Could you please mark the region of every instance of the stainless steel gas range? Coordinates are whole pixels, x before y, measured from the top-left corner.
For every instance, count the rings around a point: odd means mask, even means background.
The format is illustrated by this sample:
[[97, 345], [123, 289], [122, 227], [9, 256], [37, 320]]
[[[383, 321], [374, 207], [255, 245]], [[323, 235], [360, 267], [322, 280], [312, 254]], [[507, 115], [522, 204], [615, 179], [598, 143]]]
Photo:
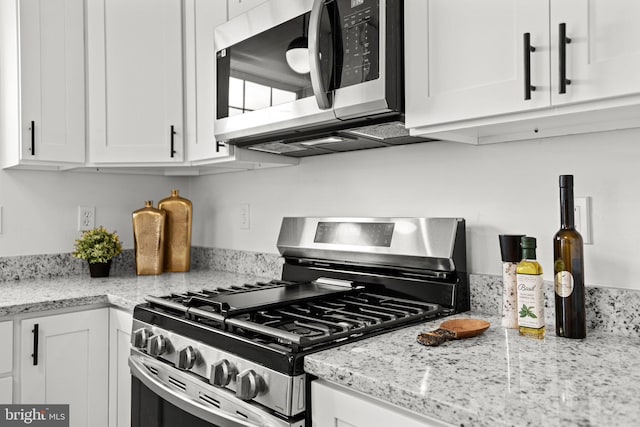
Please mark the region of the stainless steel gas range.
[[150, 296], [134, 310], [130, 364], [132, 375], [132, 427], [189, 426], [310, 426], [310, 384], [313, 379], [302, 369], [305, 355], [425, 320], [469, 310], [469, 289], [466, 270], [465, 221], [457, 218], [283, 218], [277, 246], [285, 261], [281, 278], [265, 282], [161, 296]]

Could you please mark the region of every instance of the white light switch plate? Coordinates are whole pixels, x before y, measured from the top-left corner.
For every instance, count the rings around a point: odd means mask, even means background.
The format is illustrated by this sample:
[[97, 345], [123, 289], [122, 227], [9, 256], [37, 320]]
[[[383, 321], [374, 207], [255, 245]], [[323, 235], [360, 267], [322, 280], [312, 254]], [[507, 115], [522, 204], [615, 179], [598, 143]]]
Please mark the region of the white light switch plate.
[[250, 229], [250, 204], [248, 203], [241, 203], [240, 206], [240, 216], [239, 221], [240, 225], [240, 229]]
[[581, 234], [584, 244], [589, 245], [593, 244], [592, 237], [591, 207], [591, 197], [576, 197], [574, 201], [575, 227], [577, 231]]

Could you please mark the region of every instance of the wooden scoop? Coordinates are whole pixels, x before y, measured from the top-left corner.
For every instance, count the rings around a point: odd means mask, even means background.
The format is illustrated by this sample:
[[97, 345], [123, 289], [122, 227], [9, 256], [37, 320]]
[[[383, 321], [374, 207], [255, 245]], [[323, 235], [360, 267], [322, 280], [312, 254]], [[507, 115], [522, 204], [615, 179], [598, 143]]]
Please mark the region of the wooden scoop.
[[442, 323], [439, 328], [433, 331], [419, 334], [416, 340], [421, 344], [428, 346], [437, 346], [447, 341], [454, 339], [460, 339], [472, 337], [479, 335], [489, 328], [490, 323], [486, 321], [477, 319], [452, 319]]

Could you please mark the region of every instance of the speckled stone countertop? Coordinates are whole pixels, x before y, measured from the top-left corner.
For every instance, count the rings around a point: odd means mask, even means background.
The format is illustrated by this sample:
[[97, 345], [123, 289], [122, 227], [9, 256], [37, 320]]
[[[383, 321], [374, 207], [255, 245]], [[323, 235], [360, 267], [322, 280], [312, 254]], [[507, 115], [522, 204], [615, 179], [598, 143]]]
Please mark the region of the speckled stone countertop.
[[174, 292], [206, 288], [225, 287], [255, 282], [257, 280], [271, 280], [252, 275], [215, 271], [194, 271], [187, 273], [166, 273], [156, 276], [138, 276], [131, 274], [113, 275], [107, 278], [90, 278], [88, 274], [44, 279], [35, 279], [0, 282], [0, 318], [21, 314], [55, 309], [84, 306], [96, 304], [109, 304], [131, 311], [135, 305], [144, 301], [144, 297], [148, 295], [162, 296]]
[[364, 393], [418, 413], [427, 415], [455, 425], [475, 426], [636, 426], [640, 421], [640, 339], [613, 335], [600, 331], [589, 331], [586, 340], [574, 340], [559, 338], [550, 330], [544, 340], [520, 337], [516, 330], [501, 328], [499, 316], [470, 313], [453, 317], [474, 317], [490, 321], [492, 326], [480, 336], [446, 343], [439, 347], [425, 347], [415, 341], [419, 333], [437, 328], [441, 320], [424, 323], [310, 355], [305, 357], [305, 370], [319, 377]]
[[[454, 425], [475, 426], [519, 426], [524, 425], [563, 426], [636, 426], [640, 421], [640, 318], [637, 314], [640, 292], [615, 289], [589, 288], [587, 303], [589, 328], [587, 340], [572, 340], [557, 338], [552, 329], [543, 341], [519, 337], [517, 331], [500, 328], [499, 305], [501, 294], [500, 277], [472, 275], [471, 283], [472, 312], [454, 316], [488, 319], [493, 326], [479, 337], [446, 343], [439, 347], [424, 347], [415, 341], [418, 333], [438, 328], [440, 320], [416, 325], [306, 356], [305, 369], [316, 376], [421, 414], [425, 414]], [[188, 273], [167, 273], [157, 276], [140, 276], [120, 271], [108, 278], [93, 279], [78, 265], [71, 275], [52, 277], [52, 269], [30, 261], [24, 261], [32, 270], [20, 268], [21, 258], [0, 260], [4, 281], [0, 281], [0, 318], [64, 308], [80, 307], [97, 304], [108, 304], [130, 311], [148, 295], [161, 295], [189, 290], [242, 284], [279, 277], [278, 257], [265, 257], [260, 254], [239, 255], [231, 251], [200, 251], [201, 265], [223, 267], [230, 264], [244, 266], [240, 273], [212, 270], [193, 271]], [[42, 274], [43, 270], [49, 278], [26, 278]], [[51, 263], [68, 266], [57, 257]]]

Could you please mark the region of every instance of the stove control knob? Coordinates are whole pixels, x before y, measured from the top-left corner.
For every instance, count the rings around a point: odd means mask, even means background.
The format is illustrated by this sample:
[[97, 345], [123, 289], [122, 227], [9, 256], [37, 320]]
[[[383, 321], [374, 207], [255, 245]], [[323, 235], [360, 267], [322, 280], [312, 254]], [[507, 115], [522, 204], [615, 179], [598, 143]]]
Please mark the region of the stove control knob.
[[168, 340], [164, 336], [160, 335], [155, 335], [148, 339], [147, 349], [147, 353], [155, 357], [159, 356], [163, 354], [167, 351], [168, 344]]
[[227, 359], [223, 359], [213, 364], [211, 368], [211, 372], [210, 383], [215, 386], [224, 387], [228, 385], [236, 372], [234, 367]]
[[197, 352], [193, 347], [189, 345], [179, 351], [178, 356], [178, 368], [185, 370], [191, 369], [194, 365], [197, 359]]
[[243, 400], [250, 400], [256, 397], [263, 389], [263, 380], [254, 370], [248, 369], [238, 374], [236, 380], [236, 396]]
[[150, 330], [145, 328], [141, 328], [133, 332], [133, 346], [139, 349], [146, 349], [148, 339], [154, 334]]

